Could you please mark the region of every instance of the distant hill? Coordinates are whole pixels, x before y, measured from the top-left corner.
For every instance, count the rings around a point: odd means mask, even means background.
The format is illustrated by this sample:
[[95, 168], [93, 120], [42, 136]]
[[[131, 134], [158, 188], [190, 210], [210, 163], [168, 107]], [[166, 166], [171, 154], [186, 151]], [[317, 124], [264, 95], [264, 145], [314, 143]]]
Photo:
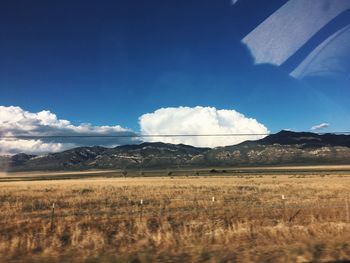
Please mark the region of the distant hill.
[[339, 146], [350, 147], [350, 135], [341, 135], [329, 134], [331, 133], [321, 135], [309, 132], [303, 132], [281, 131], [281, 132], [268, 136], [263, 139], [256, 141], [257, 143], [267, 145], [275, 144], [286, 145], [303, 145], [304, 148], [313, 148], [333, 146]]
[[22, 153], [12, 156], [0, 156], [0, 169], [10, 171], [31, 171], [105, 169], [149, 169], [182, 167], [237, 166], [249, 166], [299, 164], [350, 164], [350, 135], [343, 135], [327, 134], [319, 135], [314, 133], [302, 132], [281, 131], [256, 141], [246, 141], [237, 145], [213, 148], [200, 148], [181, 144], [155, 143], [144, 143], [136, 145], [124, 145], [113, 148], [95, 147], [80, 147], [58, 153], [54, 153], [41, 156], [26, 155]]
[[319, 135], [314, 133], [304, 132], [282, 131], [278, 133], [270, 135], [262, 139], [254, 141], [246, 141], [240, 144], [232, 146], [220, 147], [210, 150], [206, 155], [208, 162], [214, 165], [222, 166], [241, 165], [248, 166], [263, 165], [308, 164], [350, 164], [350, 135], [341, 135], [329, 134]]

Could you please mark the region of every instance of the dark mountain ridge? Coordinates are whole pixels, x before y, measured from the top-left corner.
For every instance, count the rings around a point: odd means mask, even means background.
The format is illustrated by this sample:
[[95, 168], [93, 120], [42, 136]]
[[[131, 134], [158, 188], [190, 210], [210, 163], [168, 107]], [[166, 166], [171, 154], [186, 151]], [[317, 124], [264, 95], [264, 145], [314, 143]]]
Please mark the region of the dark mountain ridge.
[[322, 134], [317, 134], [309, 132], [302, 132], [282, 131], [255, 141], [246, 141], [237, 145], [213, 148], [202, 148], [181, 144], [173, 144], [157, 142], [118, 146], [114, 148], [106, 148], [98, 146], [92, 147], [80, 147], [57, 153], [53, 153], [41, 156], [27, 155], [22, 153], [12, 156], [0, 156], [0, 169], [10, 171], [76, 170], [95, 169], [137, 169], [182, 167], [239, 166], [277, 165], [294, 164], [350, 164], [350, 135]]
[[323, 134], [319, 134], [308, 132], [300, 132], [300, 133], [289, 131], [284, 131], [284, 130], [278, 133], [270, 135], [256, 142], [260, 144], [269, 145], [269, 144], [292, 145], [303, 145], [306, 147], [316, 147], [335, 146], [339, 146], [350, 147], [350, 135], [338, 135], [329, 133]]

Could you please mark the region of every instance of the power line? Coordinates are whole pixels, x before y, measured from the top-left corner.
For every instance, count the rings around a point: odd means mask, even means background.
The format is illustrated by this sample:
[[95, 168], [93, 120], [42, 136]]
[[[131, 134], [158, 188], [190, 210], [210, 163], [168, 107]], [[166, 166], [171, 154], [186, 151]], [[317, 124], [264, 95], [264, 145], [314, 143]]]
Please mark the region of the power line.
[[[42, 139], [62, 138], [60, 139], [67, 138], [140, 138], [161, 137], [159, 138], [166, 137], [228, 137], [251, 136], [262, 136], [275, 135], [270, 133], [227, 133], [225, 134], [130, 134], [108, 135], [0, 135], [0, 138], [17, 139]], [[346, 135], [350, 134], [350, 131], [343, 132], [336, 132], [316, 133], [314, 134], [323, 135], [327, 134], [342, 135]]]
[[0, 136], [2, 138], [16, 138], [20, 139], [41, 138], [95, 138], [134, 138], [155, 137], [217, 137], [224, 136], [222, 137], [233, 136], [266, 136], [271, 134], [266, 133], [252, 134], [248, 134], [244, 133], [246, 134], [150, 134], [144, 135], [140, 134], [118, 135], [21, 135], [13, 136], [15, 135], [9, 136]]

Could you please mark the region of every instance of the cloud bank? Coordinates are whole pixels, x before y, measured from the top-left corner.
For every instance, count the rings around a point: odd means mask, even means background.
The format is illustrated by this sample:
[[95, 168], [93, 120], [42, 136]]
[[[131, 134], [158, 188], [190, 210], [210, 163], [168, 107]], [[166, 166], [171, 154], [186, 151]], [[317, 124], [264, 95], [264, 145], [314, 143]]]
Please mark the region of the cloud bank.
[[[131, 130], [118, 125], [112, 126], [94, 126], [90, 124], [83, 124], [75, 125], [67, 120], [60, 119], [53, 113], [49, 111], [42, 111], [34, 113], [15, 106], [0, 106], [0, 155], [9, 154], [14, 154], [22, 152], [30, 154], [43, 154], [51, 152], [57, 152], [80, 146], [93, 146], [98, 145], [108, 147], [125, 144], [140, 143], [142, 139], [131, 137], [138, 135]], [[242, 134], [265, 134], [269, 132], [265, 126], [254, 119], [246, 117], [242, 114], [234, 110], [218, 110], [213, 107], [198, 107], [192, 108], [188, 107], [168, 108], [161, 108], [152, 113], [143, 114], [139, 119], [141, 135], [168, 134], [181, 134], [185, 135], [200, 134], [230, 134], [235, 133]], [[255, 140], [265, 136], [221, 136], [217, 137], [143, 137], [143, 141], [159, 141], [171, 143], [180, 143], [203, 147], [212, 147], [236, 144], [246, 140]], [[87, 136], [127, 136], [117, 138], [95, 137], [78, 137], [82, 135]], [[20, 136], [30, 136], [25, 138]]]
[[[66, 120], [58, 119], [57, 116], [49, 111], [42, 111], [35, 113], [26, 111], [19, 107], [9, 106], [10, 107], [0, 106], [0, 136], [76, 136], [85, 135], [89, 136], [110, 135], [133, 135], [134, 133], [130, 130], [122, 127], [118, 125], [114, 126], [95, 126], [88, 124], [73, 125], [70, 121]], [[32, 138], [28, 139], [14, 138], [6, 138], [2, 137], [0, 140], [0, 154], [12, 154], [20, 152], [39, 154], [50, 152], [56, 152], [79, 146], [95, 146], [93, 145], [110, 146], [135, 142], [134, 138], [83, 138], [75, 137], [67, 138], [63, 137], [59, 138]]]
[[322, 123], [311, 127], [311, 130], [320, 130], [328, 127], [331, 125], [328, 123]]
[[[139, 119], [140, 128], [143, 135], [166, 134], [183, 134], [187, 135], [196, 134], [251, 134], [264, 134], [269, 133], [268, 129], [262, 124], [255, 119], [249, 118], [234, 110], [219, 110], [213, 107], [202, 107], [198, 106], [193, 108], [188, 107], [168, 108], [161, 108], [152, 113], [142, 115]], [[188, 144], [201, 147], [211, 147], [231, 145], [239, 143], [248, 140], [262, 139], [262, 135], [256, 136], [233, 136], [211, 137], [149, 137], [145, 137], [144, 140], [151, 141], [161, 141], [169, 143], [179, 143]]]

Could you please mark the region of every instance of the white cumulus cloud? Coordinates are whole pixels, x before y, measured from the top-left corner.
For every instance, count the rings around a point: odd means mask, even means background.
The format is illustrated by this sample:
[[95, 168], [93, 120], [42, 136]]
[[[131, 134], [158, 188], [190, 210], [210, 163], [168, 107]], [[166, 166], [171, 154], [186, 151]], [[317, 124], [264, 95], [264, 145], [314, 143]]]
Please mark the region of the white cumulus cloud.
[[[198, 106], [196, 107], [181, 107], [161, 108], [152, 113], [148, 113], [143, 115], [139, 118], [139, 122], [142, 135], [167, 134], [181, 134], [185, 135], [202, 134], [265, 134], [269, 133], [268, 129], [262, 124], [253, 118], [249, 118], [234, 110], [218, 109], [211, 107], [204, 107]], [[170, 143], [180, 143], [203, 147], [211, 147], [231, 145], [239, 143], [248, 140], [261, 139], [265, 135], [257, 135], [255, 136], [242, 136], [194, 137], [144, 137], [144, 140], [151, 141], [160, 141]]]
[[330, 124], [328, 123], [322, 123], [311, 127], [311, 130], [318, 130], [326, 128], [330, 126]]
[[73, 125], [70, 121], [59, 119], [55, 114], [48, 111], [42, 111], [35, 113], [24, 110], [22, 108], [13, 106], [0, 106], [0, 154], [12, 154], [21, 152], [37, 154], [51, 152], [55, 152], [79, 146], [91, 146], [95, 145], [110, 146], [134, 142], [129, 138], [110, 138], [64, 137], [26, 138], [5, 138], [9, 136], [73, 136], [88, 135], [86, 136], [131, 135], [135, 134], [130, 130], [117, 125], [113, 126], [94, 126], [90, 124], [85, 124]]
[[29, 154], [36, 154], [52, 152], [58, 152], [67, 149], [72, 148], [76, 146], [75, 144], [66, 143], [49, 143], [51, 142], [46, 143], [39, 139], [32, 139], [28, 140], [11, 138], [11, 139], [5, 138], [7, 139], [0, 139], [0, 155], [14, 154], [22, 152]]
[[[0, 106], [0, 154], [14, 154], [22, 152], [30, 154], [42, 154], [50, 152], [57, 152], [76, 147], [97, 145], [111, 147], [124, 144], [138, 143], [142, 141], [134, 137], [127, 137], [138, 135], [131, 130], [118, 125], [112, 126], [95, 126], [91, 124], [81, 124], [75, 125], [67, 120], [60, 119], [53, 113], [49, 111], [30, 112], [16, 106]], [[213, 107], [197, 107], [192, 108], [188, 107], [168, 108], [161, 108], [152, 113], [144, 114], [139, 119], [141, 135], [162, 134], [180, 134], [184, 135], [203, 134], [265, 134], [269, 132], [267, 128], [256, 120], [245, 116], [234, 110], [219, 110]], [[144, 137], [144, 141], [160, 141], [172, 143], [182, 143], [196, 146], [211, 147], [230, 145], [236, 144], [246, 140], [253, 140], [265, 137], [262, 135], [255, 136], [189, 137]], [[79, 137], [80, 135], [95, 136], [127, 136], [118, 138], [100, 137]]]

